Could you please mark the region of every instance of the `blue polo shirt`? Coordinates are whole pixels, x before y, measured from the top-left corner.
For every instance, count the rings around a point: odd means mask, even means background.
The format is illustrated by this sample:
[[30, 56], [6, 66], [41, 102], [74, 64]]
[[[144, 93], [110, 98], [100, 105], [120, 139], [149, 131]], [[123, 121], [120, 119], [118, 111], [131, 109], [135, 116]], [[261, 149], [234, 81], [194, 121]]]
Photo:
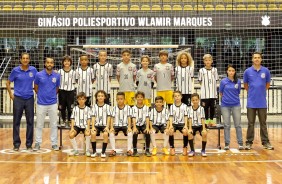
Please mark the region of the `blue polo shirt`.
[[47, 70], [45, 69], [36, 74], [34, 83], [37, 85], [38, 85], [37, 100], [37, 104], [42, 105], [52, 105], [57, 103], [57, 89], [60, 85], [60, 76], [59, 74], [54, 72], [53, 70], [51, 74], [49, 74], [45, 71]]
[[261, 66], [261, 67], [258, 71], [252, 66], [245, 70], [244, 75], [244, 83], [247, 83], [248, 85], [247, 107], [248, 108], [267, 108], [266, 95], [266, 84], [269, 83], [270, 83], [271, 78], [270, 71], [265, 67]]
[[31, 66], [30, 65], [26, 71], [21, 69], [21, 66], [20, 66], [13, 68], [13, 69], [9, 77], [9, 81], [14, 82], [14, 95], [21, 98], [26, 99], [32, 98], [34, 94], [33, 89], [33, 82], [37, 73], [37, 71], [35, 67]]
[[229, 107], [240, 106], [240, 98], [239, 98], [241, 87], [241, 81], [238, 79], [237, 83], [235, 83], [227, 77], [223, 79], [222, 79], [220, 83], [219, 90], [220, 93], [222, 93], [221, 106], [224, 107]]

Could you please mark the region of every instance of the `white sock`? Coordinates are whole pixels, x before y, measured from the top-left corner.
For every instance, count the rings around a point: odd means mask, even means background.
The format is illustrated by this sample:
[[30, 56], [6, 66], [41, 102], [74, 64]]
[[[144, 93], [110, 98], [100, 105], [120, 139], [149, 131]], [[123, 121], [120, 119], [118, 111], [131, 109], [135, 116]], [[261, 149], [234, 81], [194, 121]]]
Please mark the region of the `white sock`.
[[89, 151], [90, 145], [90, 136], [85, 136], [86, 141], [85, 139], [86, 143], [86, 151]]
[[71, 139], [70, 140], [74, 150], [78, 150], [77, 143], [75, 139], [75, 138]]
[[163, 135], [164, 141], [163, 145], [165, 149], [167, 147], [169, 138], [169, 134], [168, 136], [165, 132]]
[[112, 148], [112, 150], [115, 150], [115, 137], [114, 133], [110, 133], [110, 137], [109, 135], [110, 140], [110, 144]]
[[156, 143], [155, 136], [155, 132], [152, 132], [151, 136], [150, 134], [152, 144], [155, 149], [156, 147]]
[[128, 145], [128, 151], [132, 149], [133, 136], [132, 132], [129, 132], [127, 136], [128, 136], [128, 143], [127, 141]]

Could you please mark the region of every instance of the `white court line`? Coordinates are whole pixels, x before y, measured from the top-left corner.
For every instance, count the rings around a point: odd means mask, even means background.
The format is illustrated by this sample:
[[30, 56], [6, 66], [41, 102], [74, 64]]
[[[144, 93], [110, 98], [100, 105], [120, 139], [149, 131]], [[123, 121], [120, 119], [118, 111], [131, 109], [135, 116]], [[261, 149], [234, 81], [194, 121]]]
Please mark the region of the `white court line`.
[[59, 161], [57, 162], [53, 161], [48, 162], [40, 161], [0, 161], [0, 164], [6, 163], [7, 164], [221, 164], [240, 163], [279, 163], [281, 162], [282, 164], [282, 160], [267, 160], [249, 161], [238, 161], [234, 160], [236, 161], [202, 161], [204, 162], [196, 161], [188, 161], [170, 162], [165, 162], [167, 161], [161, 162], [118, 162], [106, 162], [108, 161], [101, 162], [91, 161], [79, 162], [75, 162]]
[[160, 172], [91, 172], [89, 173], [96, 174], [157, 174]]

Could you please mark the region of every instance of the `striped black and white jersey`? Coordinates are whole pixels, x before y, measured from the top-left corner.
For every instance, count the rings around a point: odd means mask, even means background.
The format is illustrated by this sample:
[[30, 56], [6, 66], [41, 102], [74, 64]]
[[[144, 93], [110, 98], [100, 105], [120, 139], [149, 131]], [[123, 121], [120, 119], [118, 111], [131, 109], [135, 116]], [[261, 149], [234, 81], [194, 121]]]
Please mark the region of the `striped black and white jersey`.
[[75, 71], [71, 69], [70, 71], [66, 71], [63, 69], [59, 69], [58, 72], [60, 75], [60, 84], [59, 89], [67, 91], [73, 91], [75, 88]]
[[192, 94], [193, 90], [193, 83], [192, 79], [194, 76], [194, 67], [189, 66], [185, 67], [178, 66], [175, 68], [176, 84], [176, 89], [182, 93], [183, 94]]
[[170, 114], [169, 112], [170, 117], [173, 117], [173, 122], [171, 123], [176, 124], [180, 124], [180, 125], [185, 123], [184, 121], [184, 117], [187, 116], [188, 116], [188, 106], [186, 104], [182, 103], [180, 104], [182, 105], [177, 106], [174, 104], [173, 103], [170, 107]]
[[89, 67], [88, 67], [84, 70], [81, 68], [77, 68], [76, 73], [76, 78], [78, 86], [77, 87], [77, 92], [83, 92], [85, 93], [87, 97], [92, 96], [92, 80], [94, 80], [94, 73], [93, 68]]
[[132, 63], [124, 64], [122, 61], [121, 63], [117, 65], [116, 75], [119, 76], [120, 76], [119, 83], [119, 91], [123, 92], [134, 91], [135, 91], [134, 76], [136, 76], [137, 72], [136, 65]]
[[172, 76], [174, 76], [174, 69], [172, 64], [168, 63], [164, 64], [158, 63], [154, 65], [154, 76], [156, 77], [157, 85], [157, 91], [163, 91], [172, 90]]
[[205, 115], [204, 108], [201, 106], [200, 105], [197, 109], [193, 109], [193, 107], [191, 106], [187, 109], [189, 109], [188, 112], [189, 110], [188, 118], [192, 120], [192, 126], [202, 126], [202, 119], [205, 119]]
[[92, 111], [94, 118], [95, 116], [95, 126], [107, 126], [107, 119], [110, 115], [111, 117], [111, 107], [107, 104], [102, 105], [104, 106], [98, 106], [100, 105], [96, 104], [92, 107]]
[[156, 107], [155, 109], [154, 107], [150, 112], [150, 118], [149, 118], [152, 123], [152, 125], [156, 125], [159, 126], [163, 125], [166, 126], [167, 124], [168, 119], [169, 121], [169, 111], [165, 108], [164, 107], [161, 111], [157, 111]]
[[218, 73], [216, 68], [212, 67], [211, 69], [202, 68], [199, 70], [198, 79], [201, 84], [201, 99], [217, 98], [217, 81], [219, 80]]
[[104, 90], [108, 95], [110, 92], [111, 86], [110, 77], [114, 76], [113, 75], [113, 68], [111, 64], [107, 63], [106, 63], [103, 65], [99, 64], [101, 63], [98, 63], [94, 64], [93, 68], [95, 76], [95, 84], [96, 90]]
[[91, 108], [90, 108], [87, 106], [83, 107], [85, 108], [80, 108], [79, 106], [75, 106], [73, 109], [71, 117], [71, 119], [75, 120], [74, 121], [74, 126], [76, 126], [80, 128], [87, 128], [87, 120], [90, 120], [92, 116], [92, 112]]
[[121, 109], [117, 106], [114, 107], [112, 111], [112, 116], [114, 119], [113, 126], [116, 127], [128, 126], [128, 118], [131, 118], [132, 116], [132, 110], [130, 106], [126, 105], [125, 104], [124, 108]]
[[142, 126], [146, 124], [146, 118], [150, 117], [149, 116], [149, 107], [145, 105], [144, 106], [140, 108], [136, 106], [133, 106], [132, 109], [132, 118], [135, 118], [136, 120], [136, 126]]
[[137, 91], [141, 91], [145, 93], [145, 98], [147, 99], [151, 99], [152, 94], [152, 90], [151, 83], [153, 82], [154, 78], [154, 74], [153, 70], [149, 69], [145, 70], [143, 69], [141, 69], [137, 71], [136, 81], [139, 81], [139, 83], [137, 87]]

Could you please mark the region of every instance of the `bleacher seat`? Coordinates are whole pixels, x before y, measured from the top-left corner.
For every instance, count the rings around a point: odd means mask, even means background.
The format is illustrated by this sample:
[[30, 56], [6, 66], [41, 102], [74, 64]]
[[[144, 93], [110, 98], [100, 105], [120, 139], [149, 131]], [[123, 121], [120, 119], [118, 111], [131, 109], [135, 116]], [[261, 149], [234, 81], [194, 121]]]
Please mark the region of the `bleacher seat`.
[[180, 5], [173, 5], [172, 10], [177, 11], [182, 11], [182, 6]]
[[63, 5], [57, 5], [55, 10], [64, 11], [65, 11], [65, 6]]
[[277, 4], [268, 4], [268, 10], [277, 11], [278, 9], [276, 5]]
[[267, 0], [255, 0], [256, 3], [267, 3]]
[[152, 5], [151, 10], [154, 11], [158, 11], [162, 10], [160, 5]]
[[246, 6], [243, 4], [238, 4], [236, 8], [236, 10], [242, 11], [243, 9], [243, 11], [246, 10]]
[[128, 5], [120, 5], [119, 10], [122, 11], [128, 11]]
[[282, 4], [279, 5], [279, 10], [282, 11]]
[[170, 11], [172, 10], [171, 5], [166, 4], [164, 5], [163, 6], [163, 10]]
[[108, 9], [107, 5], [103, 4], [98, 6], [98, 11], [107, 11]]
[[223, 0], [224, 3], [233, 3], [233, 0]]
[[109, 11], [118, 11], [118, 6], [116, 5], [110, 5], [109, 7]]
[[43, 5], [35, 5], [34, 10], [35, 11], [44, 11], [44, 9]]
[[247, 10], [253, 11], [257, 11], [257, 8], [255, 4], [248, 4], [247, 6]]
[[195, 5], [194, 7], [194, 11], [203, 11], [204, 9], [203, 5]]
[[217, 4], [215, 8], [215, 10], [222, 11], [226, 10], [225, 9], [225, 6], [222, 4]]
[[268, 9], [267, 8], [266, 4], [259, 4], [257, 9], [260, 11], [264, 11]]
[[87, 7], [88, 11], [96, 11], [97, 10], [97, 6], [95, 5], [90, 5]]
[[33, 11], [34, 8], [33, 5], [25, 5], [24, 8], [25, 11]]
[[240, 4], [240, 3], [244, 3], [245, 0], [233, 0], [233, 3]]
[[14, 5], [13, 10], [14, 11], [23, 11], [23, 6], [21, 5]]
[[236, 5], [228, 4], [225, 6], [225, 9], [231, 11], [236, 9], [235, 6]]
[[86, 11], [87, 9], [85, 5], [78, 5], [77, 7], [77, 11]]
[[130, 7], [130, 11], [139, 11], [140, 9], [141, 8], [137, 5], [131, 5]]
[[212, 4], [209, 4], [205, 5], [205, 10], [210, 11], [214, 11], [215, 9], [213, 5]]
[[67, 11], [76, 11], [76, 6], [74, 5], [67, 5], [66, 10]]
[[2, 9], [4, 11], [12, 11], [12, 6], [10, 5], [4, 5]]
[[142, 5], [141, 8], [141, 10], [147, 11], [151, 10], [149, 5]]
[[192, 11], [193, 10], [193, 6], [191, 5], [184, 5], [183, 10], [188, 11]]
[[46, 5], [45, 8], [46, 11], [54, 11], [55, 9], [53, 5]]

